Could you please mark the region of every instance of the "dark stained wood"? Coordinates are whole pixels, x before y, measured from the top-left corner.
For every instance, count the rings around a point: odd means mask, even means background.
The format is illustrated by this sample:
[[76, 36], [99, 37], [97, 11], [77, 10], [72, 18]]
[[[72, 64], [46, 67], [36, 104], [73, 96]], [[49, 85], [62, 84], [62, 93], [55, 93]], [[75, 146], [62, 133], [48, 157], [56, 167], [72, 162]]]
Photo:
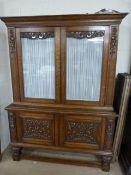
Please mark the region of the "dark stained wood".
[[[114, 138], [113, 151], [114, 152], [113, 157], [113, 161], [118, 160], [118, 157], [120, 153], [120, 149], [123, 136], [124, 126], [125, 128], [125, 123], [127, 119], [126, 120], [127, 109], [128, 108], [129, 108], [128, 110], [130, 111], [130, 106], [128, 107], [128, 105], [129, 98], [131, 93], [131, 75], [130, 75], [126, 73], [120, 73], [122, 74], [118, 74], [116, 85], [115, 94], [114, 103], [114, 107], [119, 115], [117, 121], [116, 130]], [[127, 115], [128, 118], [128, 115], [130, 116], [130, 113]], [[130, 105], [130, 102], [129, 104]], [[130, 126], [129, 127], [130, 129]]]
[[[102, 10], [101, 12], [94, 14], [70, 15], [43, 16], [21, 17], [4, 17], [0, 18], [7, 24], [9, 35], [9, 39], [12, 81], [14, 98], [14, 102], [7, 107], [6, 108], [9, 114], [9, 119], [12, 150], [12, 156], [14, 160], [19, 160], [20, 158], [22, 148], [41, 148], [47, 150], [61, 151], [78, 153], [92, 154], [100, 157], [101, 161], [96, 163], [97, 166], [101, 166], [104, 171], [109, 171], [111, 159], [113, 154], [112, 149], [112, 145], [114, 134], [115, 121], [118, 116], [114, 109], [113, 105], [115, 78], [115, 73], [117, 49], [118, 33], [119, 24], [128, 13], [119, 13], [115, 11], [111, 13], [102, 14]], [[100, 96], [99, 101], [92, 102], [66, 100], [66, 34], [75, 37], [83, 37], [88, 39], [90, 37], [103, 36], [103, 51], [101, 75]], [[52, 31], [54, 33], [55, 41], [54, 43], [55, 47], [55, 91], [56, 99], [44, 99], [26, 98], [24, 95], [24, 86], [22, 64], [22, 58], [20, 36], [20, 32], [26, 32], [21, 35], [30, 38], [33, 34], [38, 38], [41, 33], [44, 32], [41, 36], [46, 38], [47, 36], [53, 37]], [[86, 165], [86, 162], [82, 162], [77, 160], [68, 160], [69, 164], [77, 164]], [[58, 162], [67, 163], [67, 160], [59, 159], [57, 159]], [[47, 161], [56, 161], [54, 158], [46, 158]], [[75, 33], [77, 32], [82, 32], [81, 36]], [[89, 165], [94, 165], [95, 162], [90, 162]], [[91, 31], [91, 36], [86, 35]]]
[[[131, 173], [131, 155], [130, 157], [131, 153], [131, 139], [130, 135], [131, 131], [131, 92], [130, 90], [130, 95], [128, 103], [128, 107], [125, 121], [125, 125], [123, 135], [122, 141], [121, 148], [119, 147], [120, 150], [118, 150], [119, 152], [120, 153], [118, 159], [119, 157], [119, 160], [120, 164], [123, 169], [125, 173], [125, 174], [130, 175]], [[130, 76], [131, 78], [131, 75]]]

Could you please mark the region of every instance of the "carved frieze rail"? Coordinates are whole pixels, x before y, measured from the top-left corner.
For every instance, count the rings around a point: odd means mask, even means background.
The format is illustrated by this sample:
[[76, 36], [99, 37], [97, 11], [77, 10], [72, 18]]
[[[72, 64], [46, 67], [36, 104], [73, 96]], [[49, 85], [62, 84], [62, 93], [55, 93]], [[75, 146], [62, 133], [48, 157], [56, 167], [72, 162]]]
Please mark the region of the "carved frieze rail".
[[106, 31], [82, 31], [80, 32], [67, 32], [67, 37], [70, 38], [84, 39], [85, 38], [89, 39], [97, 37], [103, 37], [105, 32]]
[[52, 32], [21, 32], [20, 34], [21, 38], [35, 39], [42, 39], [53, 38], [54, 37], [54, 33]]

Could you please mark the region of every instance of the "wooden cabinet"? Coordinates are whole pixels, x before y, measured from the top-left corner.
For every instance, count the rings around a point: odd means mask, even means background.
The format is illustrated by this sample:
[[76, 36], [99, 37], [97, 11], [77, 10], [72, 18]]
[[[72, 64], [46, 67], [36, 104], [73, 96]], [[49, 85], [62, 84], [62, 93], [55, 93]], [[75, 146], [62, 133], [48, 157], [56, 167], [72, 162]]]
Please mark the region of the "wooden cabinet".
[[10, 128], [13, 156], [13, 160], [18, 160], [20, 155], [20, 149], [28, 147], [35, 148], [39, 147], [45, 149], [81, 153], [89, 153], [101, 157], [101, 163], [103, 170], [108, 171], [110, 166], [110, 162], [112, 157], [112, 146], [114, 131], [115, 120], [117, 116], [113, 108], [112, 104], [114, 96], [115, 72], [117, 52], [118, 31], [119, 25], [127, 13], [118, 13], [113, 10], [111, 14], [103, 10], [96, 14], [76, 15], [41, 16], [31, 17], [6, 17], [2, 18], [8, 28], [11, 71], [12, 78], [13, 94], [14, 102], [8, 106]]

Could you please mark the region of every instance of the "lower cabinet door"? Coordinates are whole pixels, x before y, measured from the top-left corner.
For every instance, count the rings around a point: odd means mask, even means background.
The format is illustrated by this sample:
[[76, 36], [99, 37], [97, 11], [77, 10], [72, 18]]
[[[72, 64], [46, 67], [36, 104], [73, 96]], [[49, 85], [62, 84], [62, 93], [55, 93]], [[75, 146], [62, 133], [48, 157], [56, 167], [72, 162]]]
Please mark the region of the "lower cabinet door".
[[17, 115], [16, 119], [17, 125], [17, 130], [18, 138], [19, 142], [31, 143], [36, 144], [53, 145], [55, 144], [55, 115], [45, 114], [32, 113], [26, 112], [22, 112], [18, 114]]
[[64, 115], [62, 120], [61, 121], [61, 127], [60, 138], [61, 146], [76, 148], [97, 149], [103, 149], [105, 133], [105, 119], [99, 116], [98, 117], [94, 116], [74, 115]]

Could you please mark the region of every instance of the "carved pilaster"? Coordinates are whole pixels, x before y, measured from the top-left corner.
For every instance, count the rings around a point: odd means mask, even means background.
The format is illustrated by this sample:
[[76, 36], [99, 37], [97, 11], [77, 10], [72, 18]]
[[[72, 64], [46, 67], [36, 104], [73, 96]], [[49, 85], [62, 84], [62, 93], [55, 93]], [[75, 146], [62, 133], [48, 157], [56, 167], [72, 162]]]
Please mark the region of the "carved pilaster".
[[16, 41], [15, 37], [16, 39], [15, 34], [15, 28], [12, 27], [8, 29], [9, 41], [9, 48], [10, 54], [10, 58], [14, 58], [16, 50], [16, 44], [15, 39]]
[[112, 57], [113, 54], [117, 54], [117, 50], [118, 40], [118, 26], [112, 26], [111, 29], [111, 35], [110, 48], [110, 54]]
[[108, 172], [110, 169], [110, 165], [112, 158], [112, 156], [110, 155], [106, 156], [103, 156], [102, 159], [102, 170]]
[[8, 119], [9, 117], [9, 121], [10, 133], [11, 141], [14, 142], [17, 140], [16, 133], [16, 121], [14, 113], [10, 112], [9, 111]]
[[114, 119], [107, 119], [106, 126], [106, 130], [105, 135], [106, 133], [105, 138], [105, 148], [104, 146], [105, 150], [106, 150], [110, 149], [112, 146], [113, 137], [114, 133], [114, 126], [115, 122]]

